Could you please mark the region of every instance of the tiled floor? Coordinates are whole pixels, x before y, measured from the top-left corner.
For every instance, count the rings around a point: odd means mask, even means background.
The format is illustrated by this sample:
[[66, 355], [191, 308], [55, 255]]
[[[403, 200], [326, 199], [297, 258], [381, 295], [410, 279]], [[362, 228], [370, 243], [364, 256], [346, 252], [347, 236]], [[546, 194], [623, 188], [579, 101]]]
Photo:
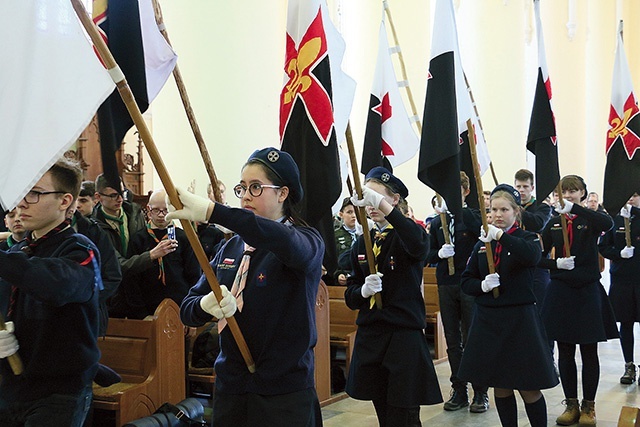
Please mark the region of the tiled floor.
[[[637, 383], [627, 386], [620, 384], [619, 379], [625, 369], [618, 339], [599, 344], [599, 353], [601, 368], [600, 381], [596, 399], [597, 426], [602, 427], [616, 427], [620, 411], [622, 406], [640, 406], [640, 391]], [[464, 409], [454, 412], [447, 412], [442, 409], [442, 404], [431, 406], [422, 406], [421, 411], [422, 426], [455, 427], [465, 426], [474, 427], [486, 427], [501, 426], [494, 403], [492, 390], [490, 390], [490, 410], [483, 414], [473, 414]], [[378, 425], [373, 406], [370, 402], [348, 398], [323, 408], [324, 427], [373, 427]], [[554, 426], [556, 417], [565, 409], [561, 403], [564, 398], [561, 386], [559, 385], [552, 389], [543, 391], [547, 403], [548, 413], [548, 425]], [[436, 365], [436, 369], [443, 397], [447, 398], [449, 394], [449, 366], [447, 362]], [[519, 426], [529, 426], [521, 399], [518, 396]], [[640, 362], [640, 327], [636, 324], [635, 334], [636, 340], [636, 363]], [[576, 358], [578, 362], [579, 390], [581, 390], [580, 375], [580, 359], [578, 354]]]
[[[626, 386], [619, 383], [619, 378], [625, 370], [618, 339], [598, 345], [601, 365], [600, 382], [596, 399], [597, 426], [602, 427], [616, 427], [621, 406], [640, 406], [640, 391], [636, 383]], [[491, 427], [500, 425], [491, 390], [490, 391], [490, 410], [483, 414], [473, 414], [464, 409], [454, 412], [447, 412], [442, 409], [442, 404], [421, 407], [421, 419], [423, 426], [454, 427], [466, 426], [473, 427]], [[378, 425], [373, 406], [370, 402], [348, 398], [323, 408], [324, 427], [373, 427]], [[561, 403], [564, 398], [560, 384], [552, 389], [543, 391], [547, 403], [549, 426], [555, 425], [555, 418], [565, 409]], [[448, 397], [449, 389], [449, 367], [447, 362], [435, 366], [444, 398]], [[518, 396], [519, 426], [529, 426], [521, 399]], [[636, 353], [640, 358], [640, 343], [636, 342]], [[640, 328], [636, 327], [636, 337], [640, 339]], [[581, 358], [577, 357], [578, 364]]]

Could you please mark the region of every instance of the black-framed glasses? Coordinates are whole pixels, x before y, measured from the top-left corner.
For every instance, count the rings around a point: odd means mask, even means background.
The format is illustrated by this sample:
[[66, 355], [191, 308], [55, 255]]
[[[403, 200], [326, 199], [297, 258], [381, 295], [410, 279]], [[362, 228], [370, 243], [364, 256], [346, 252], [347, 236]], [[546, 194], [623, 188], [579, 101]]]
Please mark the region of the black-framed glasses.
[[30, 190], [24, 197], [25, 202], [28, 204], [35, 204], [39, 202], [40, 198], [41, 195], [56, 194], [64, 194], [67, 192], [63, 191], [46, 191], [40, 192], [42, 191]]
[[168, 213], [168, 209], [151, 208], [150, 211], [152, 214], [157, 215], [161, 214], [166, 216]]
[[283, 187], [274, 185], [269, 184], [253, 183], [247, 186], [241, 184], [237, 184], [233, 189], [234, 193], [236, 197], [241, 198], [245, 195], [248, 190], [252, 197], [259, 197], [263, 192], [263, 188], [268, 188], [279, 189]]
[[101, 196], [106, 197], [112, 200], [117, 200], [120, 196], [122, 199], [123, 195], [121, 194], [116, 192], [111, 194], [106, 194], [99, 192], [97, 193], [101, 195]]

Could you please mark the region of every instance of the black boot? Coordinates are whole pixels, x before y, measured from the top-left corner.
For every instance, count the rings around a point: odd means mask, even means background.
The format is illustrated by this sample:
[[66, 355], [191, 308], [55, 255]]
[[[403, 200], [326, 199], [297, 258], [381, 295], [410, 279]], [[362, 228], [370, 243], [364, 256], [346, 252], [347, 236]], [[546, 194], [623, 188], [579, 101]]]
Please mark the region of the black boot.
[[450, 399], [444, 403], [444, 410], [451, 411], [455, 411], [463, 408], [469, 406], [469, 402], [467, 388], [465, 384], [464, 388], [457, 389], [453, 389], [451, 395]]
[[489, 399], [487, 391], [474, 391], [474, 397], [469, 409], [473, 413], [482, 413], [486, 412], [489, 408]]

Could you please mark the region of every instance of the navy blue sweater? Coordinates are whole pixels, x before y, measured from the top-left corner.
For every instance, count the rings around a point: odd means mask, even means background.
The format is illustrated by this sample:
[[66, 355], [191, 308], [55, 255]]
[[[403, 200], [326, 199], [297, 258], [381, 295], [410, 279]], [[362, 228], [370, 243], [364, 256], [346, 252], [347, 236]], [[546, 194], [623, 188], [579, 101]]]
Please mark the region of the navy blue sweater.
[[72, 394], [91, 384], [96, 372], [100, 355], [97, 343], [99, 317], [98, 310], [98, 292], [93, 264], [89, 258], [89, 246], [99, 260], [99, 254], [89, 239], [68, 228], [40, 243], [30, 258], [19, 249], [27, 243], [22, 242], [13, 246], [9, 252], [0, 251], [0, 299], [3, 303], [2, 311], [5, 316], [12, 285], [20, 289], [13, 318], [16, 337], [20, 346], [19, 353], [24, 365], [24, 372], [20, 377], [12, 374], [6, 359], [0, 361], [2, 381], [0, 385], [0, 398], [8, 401], [23, 402], [42, 398], [54, 394]]
[[443, 259], [438, 256], [438, 252], [444, 244], [444, 236], [441, 222], [439, 214], [432, 222], [429, 235], [430, 239], [430, 250], [426, 261], [431, 264], [437, 264], [436, 269], [436, 277], [438, 286], [447, 285], [459, 286], [462, 272], [465, 270], [468, 258], [478, 239], [480, 232], [481, 223], [480, 213], [477, 209], [463, 208], [462, 212], [463, 218], [463, 224], [458, 224], [455, 228], [455, 233], [453, 241], [455, 249], [454, 261], [455, 269], [455, 275], [449, 275], [448, 266], [448, 259]]
[[570, 213], [578, 216], [573, 219], [571, 226], [573, 230], [573, 241], [571, 245], [571, 255], [575, 255], [575, 268], [571, 270], [557, 269], [556, 258], [564, 257], [563, 248], [563, 236], [560, 216], [553, 217], [544, 228], [542, 235], [545, 256], [553, 250], [555, 259], [542, 258], [539, 264], [540, 267], [550, 269], [551, 280], [559, 280], [572, 287], [581, 287], [600, 280], [600, 273], [597, 242], [601, 234], [609, 230], [613, 225], [613, 220], [608, 214], [590, 210], [574, 203]]
[[[314, 387], [314, 349], [317, 339], [315, 316], [315, 304], [325, 246], [317, 230], [307, 227], [292, 226], [260, 217], [247, 210], [227, 207], [217, 203], [209, 222], [219, 224], [237, 233], [220, 250], [211, 263], [219, 282], [230, 289], [243, 255], [245, 242], [256, 249], [252, 254], [243, 296], [244, 308], [234, 315], [256, 365], [256, 373], [250, 374], [228, 326], [220, 334], [221, 351], [215, 363], [217, 391], [232, 394], [255, 393], [265, 395], [286, 394]], [[205, 278], [201, 277], [198, 283], [191, 289], [181, 305], [182, 322], [189, 326], [199, 326], [212, 319], [200, 306], [200, 299], [211, 291]]]
[[[369, 270], [365, 255], [364, 239], [361, 235], [351, 251], [351, 257], [354, 270], [348, 281], [345, 296], [346, 305], [353, 310], [359, 310], [356, 324], [363, 326], [377, 326], [383, 328], [390, 326], [411, 329], [424, 329], [426, 316], [424, 302], [421, 291], [422, 276], [426, 258], [429, 248], [429, 239], [425, 230], [409, 218], [405, 217], [399, 210], [395, 208], [386, 218], [394, 228], [390, 230], [383, 242], [380, 253], [377, 258], [378, 272], [383, 273], [382, 282], [382, 309], [370, 308], [370, 298], [362, 298], [361, 289]], [[372, 241], [374, 232], [372, 229]]]
[[633, 206], [631, 210], [630, 227], [630, 231], [632, 246], [635, 248], [633, 257], [625, 259], [620, 256], [620, 251], [626, 246], [624, 218], [618, 215], [614, 219], [614, 227], [602, 236], [598, 245], [600, 253], [603, 257], [611, 260], [610, 267], [610, 272], [611, 276], [625, 278], [638, 278], [640, 274], [640, 209]]
[[[494, 298], [492, 292], [485, 293], [481, 287], [481, 283], [489, 273], [486, 252], [486, 243], [479, 241], [472, 252], [466, 269], [462, 275], [461, 287], [463, 291], [469, 295], [476, 297], [475, 301], [479, 305], [496, 307], [529, 304], [535, 303], [536, 299], [533, 293], [533, 280], [535, 268], [541, 257], [541, 246], [538, 236], [534, 233], [528, 232], [518, 228], [511, 234], [503, 233], [499, 241], [502, 246], [500, 261], [496, 270], [500, 277], [499, 298]], [[496, 241], [492, 241], [491, 246], [495, 257], [496, 254]]]

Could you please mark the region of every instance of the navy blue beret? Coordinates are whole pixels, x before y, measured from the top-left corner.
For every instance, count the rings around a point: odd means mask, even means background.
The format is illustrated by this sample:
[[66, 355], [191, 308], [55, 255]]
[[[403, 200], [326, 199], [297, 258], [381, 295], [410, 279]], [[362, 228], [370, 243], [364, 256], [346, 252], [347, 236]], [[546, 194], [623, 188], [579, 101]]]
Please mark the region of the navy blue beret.
[[293, 203], [299, 203], [303, 196], [303, 191], [298, 167], [292, 156], [288, 153], [277, 149], [273, 147], [268, 147], [263, 149], [254, 151], [247, 161], [255, 160], [263, 164], [276, 174], [282, 182], [283, 185], [289, 187], [289, 197]]
[[514, 199], [517, 205], [521, 205], [521, 196], [518, 190], [515, 189], [515, 188], [508, 184], [499, 184], [491, 191], [491, 195], [492, 195], [498, 191], [504, 191], [510, 194]]
[[383, 167], [379, 166], [378, 167], [372, 168], [366, 175], [365, 179], [376, 179], [382, 182], [386, 185], [390, 187], [394, 193], [400, 194], [403, 198], [407, 198], [409, 193], [407, 188], [400, 179], [394, 176], [390, 171]]

